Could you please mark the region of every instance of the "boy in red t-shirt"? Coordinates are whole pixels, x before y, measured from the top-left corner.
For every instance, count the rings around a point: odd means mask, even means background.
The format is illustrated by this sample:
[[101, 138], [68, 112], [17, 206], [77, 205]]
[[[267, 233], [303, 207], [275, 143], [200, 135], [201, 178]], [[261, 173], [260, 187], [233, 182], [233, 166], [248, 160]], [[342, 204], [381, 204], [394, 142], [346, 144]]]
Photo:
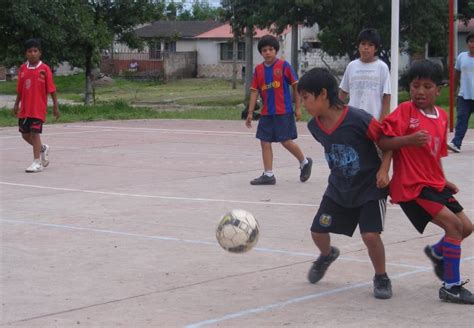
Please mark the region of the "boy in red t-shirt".
[[382, 125], [383, 136], [379, 142], [379, 146], [383, 151], [393, 150], [393, 176], [390, 186], [390, 195], [394, 203], [398, 203], [417, 230], [422, 234], [429, 221], [444, 229], [445, 235], [437, 244], [425, 247], [425, 252], [435, 266], [435, 273], [444, 282], [439, 291], [439, 299], [457, 303], [474, 304], [474, 297], [469, 290], [463, 287], [467, 282], [461, 282], [460, 275], [461, 241], [472, 233], [473, 224], [463, 211], [463, 208], [453, 196], [458, 190], [457, 186], [445, 178], [440, 158], [447, 156], [447, 115], [444, 110], [435, 106], [436, 97], [440, 94], [440, 86], [442, 79], [442, 70], [440, 66], [428, 60], [421, 60], [413, 64], [407, 74], [411, 100], [400, 104], [393, 113], [386, 117]]
[[[297, 76], [288, 62], [277, 58], [280, 43], [273, 35], [265, 35], [259, 41], [257, 47], [265, 62], [256, 66], [252, 82], [248, 113], [245, 125], [251, 129], [253, 114], [259, 93], [263, 101], [263, 106], [257, 129], [256, 138], [260, 140], [264, 170], [262, 175], [250, 181], [250, 185], [273, 185], [277, 182], [273, 172], [273, 157], [272, 142], [278, 142], [298, 160], [300, 168], [300, 181], [305, 182], [311, 177], [312, 159], [305, 156], [300, 148], [294, 141], [297, 137], [296, 120], [301, 118], [300, 100], [297, 90]], [[295, 110], [293, 110], [290, 88], [292, 89], [295, 100]]]
[[50, 94], [53, 101], [53, 115], [57, 120], [60, 116], [56, 94], [56, 88], [53, 79], [52, 73], [50, 68], [40, 60], [41, 54], [41, 44], [39, 40], [35, 39], [30, 39], [25, 42], [25, 47], [27, 62], [21, 66], [18, 73], [17, 96], [13, 110], [13, 114], [18, 117], [19, 130], [22, 134], [24, 140], [33, 146], [34, 161], [25, 171], [29, 173], [41, 172], [49, 163], [48, 155], [49, 151], [48, 145], [42, 144], [40, 135], [42, 132], [42, 126], [46, 119], [47, 105], [47, 95]]

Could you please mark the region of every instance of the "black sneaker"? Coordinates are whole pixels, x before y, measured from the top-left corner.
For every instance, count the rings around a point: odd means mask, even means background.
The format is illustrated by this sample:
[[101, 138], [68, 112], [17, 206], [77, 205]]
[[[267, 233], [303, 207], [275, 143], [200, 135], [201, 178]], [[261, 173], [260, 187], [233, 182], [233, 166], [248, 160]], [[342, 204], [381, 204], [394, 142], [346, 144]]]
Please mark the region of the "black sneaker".
[[276, 183], [276, 179], [274, 175], [270, 177], [264, 174], [263, 173], [260, 177], [256, 178], [251, 181], [250, 182], [251, 185], [275, 185]]
[[313, 162], [311, 158], [307, 157], [307, 159], [308, 163], [303, 166], [303, 168], [301, 168], [300, 177], [300, 181], [303, 182], [307, 181], [310, 177], [311, 175], [311, 171]]
[[388, 299], [392, 297], [392, 289], [391, 282], [388, 276], [386, 274], [384, 275], [375, 275], [373, 280], [374, 288], [374, 297], [378, 299]]
[[331, 253], [327, 256], [319, 256], [317, 260], [313, 262], [313, 264], [308, 274], [308, 278], [309, 282], [313, 284], [316, 283], [323, 278], [323, 277], [331, 263], [335, 261], [340, 254], [339, 249], [335, 247], [331, 247]]
[[474, 295], [470, 291], [463, 287], [463, 286], [469, 282], [469, 280], [465, 280], [467, 281], [463, 282], [458, 286], [454, 286], [450, 288], [441, 287], [439, 291], [439, 299], [449, 302], [465, 304], [474, 304]]
[[434, 268], [435, 275], [442, 281], [443, 281], [444, 273], [444, 262], [442, 258], [441, 259], [437, 256], [435, 255], [433, 250], [431, 246], [427, 245], [424, 249], [424, 251], [427, 257], [432, 261]]

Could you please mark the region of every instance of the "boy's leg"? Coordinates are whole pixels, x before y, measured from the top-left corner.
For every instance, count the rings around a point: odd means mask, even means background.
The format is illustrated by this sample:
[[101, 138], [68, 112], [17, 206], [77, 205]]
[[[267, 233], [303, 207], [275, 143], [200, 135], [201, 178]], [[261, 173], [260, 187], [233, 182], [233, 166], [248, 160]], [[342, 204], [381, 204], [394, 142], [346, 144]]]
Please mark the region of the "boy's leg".
[[261, 140], [262, 157], [264, 166], [264, 173], [260, 176], [250, 181], [250, 184], [255, 185], [273, 185], [276, 183], [276, 179], [274, 175], [272, 170], [273, 160], [273, 154], [271, 142]]
[[444, 275], [443, 279], [444, 283], [439, 292], [440, 299], [457, 303], [474, 304], [474, 297], [470, 291], [462, 286], [466, 283], [461, 282], [460, 273], [461, 245], [461, 241], [463, 237], [463, 228], [470, 228], [472, 232], [472, 224], [468, 225], [463, 216], [459, 217], [446, 207], [444, 207], [437, 215], [433, 217], [432, 222], [445, 230], [446, 234], [443, 245]]
[[317, 260], [313, 262], [313, 264], [308, 273], [308, 279], [310, 283], [316, 283], [323, 278], [330, 264], [336, 260], [340, 253], [340, 251], [335, 247], [330, 247], [330, 237], [329, 233], [325, 233], [311, 232], [313, 241], [320, 251], [321, 253]]
[[[457, 96], [457, 104], [456, 108], [457, 112], [457, 116], [455, 130], [455, 135], [450, 144], [450, 149], [456, 152], [460, 151], [463, 139], [467, 131], [468, 127], [469, 119], [471, 115], [473, 108], [474, 101], [465, 100], [463, 97]], [[456, 147], [451, 147], [454, 145]]]
[[300, 176], [300, 180], [303, 182], [307, 181], [310, 178], [312, 165], [312, 159], [310, 158], [306, 158], [303, 153], [299, 146], [292, 140], [288, 140], [281, 142], [282, 146], [288, 150], [291, 154], [297, 158], [300, 164], [301, 173]]
[[368, 253], [374, 268], [376, 275], [381, 275], [386, 274], [385, 259], [385, 254], [384, 245], [380, 236], [380, 233], [363, 233], [362, 238], [368, 250]]

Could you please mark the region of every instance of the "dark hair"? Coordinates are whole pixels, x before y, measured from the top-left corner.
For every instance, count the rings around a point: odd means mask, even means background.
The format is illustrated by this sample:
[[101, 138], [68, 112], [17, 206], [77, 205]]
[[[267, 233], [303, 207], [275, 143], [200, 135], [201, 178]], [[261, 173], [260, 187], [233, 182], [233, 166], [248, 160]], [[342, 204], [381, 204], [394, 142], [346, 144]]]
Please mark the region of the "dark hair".
[[303, 75], [299, 80], [297, 87], [298, 92], [304, 91], [312, 94], [316, 97], [321, 94], [322, 89], [326, 89], [330, 106], [340, 106], [345, 104], [340, 100], [338, 95], [339, 91], [338, 83], [336, 79], [327, 69], [323, 68], [313, 68]]
[[428, 79], [434, 82], [438, 86], [442, 84], [443, 76], [443, 71], [441, 66], [429, 60], [425, 59], [419, 60], [414, 62], [408, 70], [406, 74], [406, 78], [408, 86], [414, 79]]
[[359, 33], [357, 41], [357, 45], [358, 45], [363, 41], [368, 41], [374, 44], [377, 51], [380, 47], [381, 43], [381, 38], [379, 33], [376, 29], [372, 28], [366, 28], [368, 29], [364, 29]]
[[26, 41], [25, 40], [24, 47], [25, 51], [31, 48], [39, 48], [37, 49], [41, 50], [41, 41], [38, 39], [30, 39]]
[[264, 35], [259, 41], [257, 46], [258, 48], [259, 53], [261, 53], [263, 47], [269, 46], [273, 47], [278, 53], [280, 47], [277, 38], [271, 35]]
[[474, 32], [470, 31], [472, 32], [469, 32], [466, 38], [466, 43], [468, 43], [471, 38], [474, 38]]

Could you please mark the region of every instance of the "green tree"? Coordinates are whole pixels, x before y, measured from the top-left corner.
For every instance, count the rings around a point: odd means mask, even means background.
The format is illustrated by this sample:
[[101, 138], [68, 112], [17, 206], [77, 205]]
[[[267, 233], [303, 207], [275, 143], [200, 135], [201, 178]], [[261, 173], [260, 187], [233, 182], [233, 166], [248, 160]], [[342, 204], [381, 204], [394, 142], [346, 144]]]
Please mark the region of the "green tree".
[[85, 103], [90, 104], [92, 100], [92, 68], [100, 61], [100, 52], [108, 48], [114, 40], [122, 42], [132, 47], [141, 47], [141, 41], [135, 36], [134, 31], [137, 25], [158, 18], [163, 9], [163, 3], [149, 0], [4, 0], [3, 9], [5, 14], [0, 17], [0, 54], [3, 64], [9, 65], [21, 63], [24, 52], [22, 45], [25, 40], [33, 37], [40, 38], [43, 42], [43, 57], [45, 61], [54, 65], [61, 61], [68, 61], [75, 66], [84, 68], [86, 77], [85, 96]]

